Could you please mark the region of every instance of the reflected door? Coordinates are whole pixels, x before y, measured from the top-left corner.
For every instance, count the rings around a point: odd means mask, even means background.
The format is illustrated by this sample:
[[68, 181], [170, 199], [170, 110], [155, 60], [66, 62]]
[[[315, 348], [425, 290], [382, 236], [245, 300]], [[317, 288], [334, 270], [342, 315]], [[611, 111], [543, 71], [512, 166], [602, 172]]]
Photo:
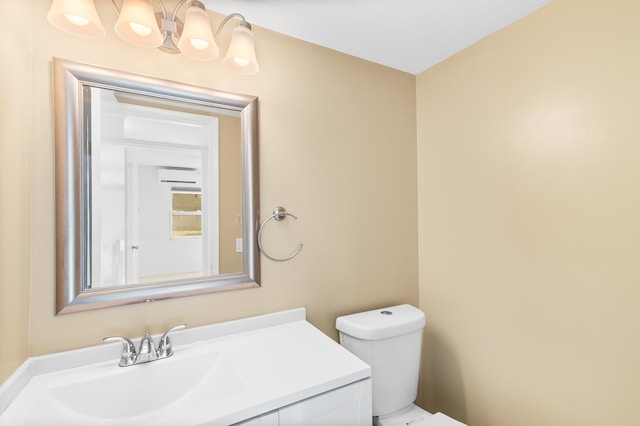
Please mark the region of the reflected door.
[[200, 149], [144, 147], [127, 147], [127, 169], [132, 176], [127, 178], [128, 193], [127, 200], [127, 284], [157, 282], [203, 276], [212, 269], [211, 245], [217, 245], [216, 234], [209, 234], [204, 238], [203, 229], [212, 227], [209, 223], [215, 216], [205, 201], [210, 198], [207, 190], [203, 188], [202, 173], [203, 154]]

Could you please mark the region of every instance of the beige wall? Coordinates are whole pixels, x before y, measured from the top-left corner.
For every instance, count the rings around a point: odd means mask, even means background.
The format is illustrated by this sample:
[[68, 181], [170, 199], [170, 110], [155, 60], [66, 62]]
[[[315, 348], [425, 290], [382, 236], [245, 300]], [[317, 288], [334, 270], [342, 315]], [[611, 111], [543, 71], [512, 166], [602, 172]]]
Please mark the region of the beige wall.
[[417, 77], [420, 305], [428, 314], [423, 390], [429, 408], [443, 410], [475, 426], [567, 426], [638, 425], [640, 421], [640, 130], [640, 3], [635, 0], [554, 0], [542, 9]]
[[31, 63], [29, 56], [31, 45], [31, 33], [29, 24], [30, 6], [27, 2], [18, 2], [1, 0], [0, 5], [7, 16], [26, 16], [27, 24], [23, 25], [17, 19], [7, 20], [6, 31], [16, 40], [22, 40], [20, 46], [6, 41], [0, 44], [0, 55], [3, 59], [0, 74], [0, 382], [24, 360], [28, 353], [29, 283], [30, 201], [30, 169], [29, 158], [31, 146], [30, 113], [28, 108], [31, 104], [33, 94], [29, 79], [24, 77], [30, 75]]
[[[261, 72], [256, 76], [239, 76], [225, 70], [219, 62], [201, 63], [155, 50], [142, 50], [120, 41], [111, 29], [116, 18], [109, 1], [97, 2], [108, 36], [93, 42], [65, 35], [46, 22], [49, 1], [20, 2], [1, 0], [4, 9], [24, 9], [33, 21], [31, 26], [21, 23], [21, 32], [34, 43], [10, 53], [13, 80], [7, 97], [3, 91], [0, 104], [13, 115], [6, 139], [3, 126], [0, 168], [3, 178], [11, 171], [11, 185], [2, 182], [1, 275], [2, 308], [0, 382], [27, 356], [100, 343], [103, 336], [117, 334], [137, 337], [147, 331], [155, 333], [182, 321], [194, 326], [302, 306], [308, 307], [308, 320], [335, 338], [334, 321], [338, 315], [395, 303], [418, 303], [415, 114], [415, 77], [254, 27]], [[55, 57], [257, 96], [260, 100], [260, 150], [261, 208], [263, 219], [278, 205], [283, 205], [300, 219], [283, 223], [266, 242], [275, 255], [292, 251], [301, 240], [306, 246], [292, 262], [276, 263], [263, 258], [262, 288], [59, 316], [54, 316], [54, 218], [53, 129], [51, 101], [51, 58]], [[6, 342], [16, 342], [17, 349], [6, 350]], [[5, 207], [5, 192], [13, 207]]]
[[242, 152], [240, 146], [237, 142], [241, 139], [241, 118], [220, 114], [219, 119], [219, 158], [222, 159], [219, 164], [219, 175], [222, 183], [219, 187], [219, 197], [220, 203], [219, 207], [220, 239], [219, 267], [222, 274], [243, 271], [243, 254], [235, 251], [235, 240], [242, 237], [242, 221], [240, 220], [242, 213]]

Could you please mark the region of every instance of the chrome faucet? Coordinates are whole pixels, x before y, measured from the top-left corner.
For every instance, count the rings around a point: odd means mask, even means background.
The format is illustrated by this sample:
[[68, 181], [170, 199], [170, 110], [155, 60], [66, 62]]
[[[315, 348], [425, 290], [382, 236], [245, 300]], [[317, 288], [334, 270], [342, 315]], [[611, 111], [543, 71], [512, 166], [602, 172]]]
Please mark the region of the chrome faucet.
[[145, 363], [161, 359], [167, 358], [173, 355], [172, 345], [169, 336], [172, 332], [186, 327], [186, 324], [180, 324], [169, 329], [164, 333], [160, 339], [158, 348], [156, 349], [152, 336], [148, 333], [141, 339], [139, 349], [137, 352], [133, 343], [129, 338], [119, 336], [107, 337], [102, 340], [105, 342], [115, 342], [119, 341], [123, 343], [123, 347], [120, 359], [119, 366], [123, 367]]
[[147, 332], [141, 340], [139, 350], [136, 359], [136, 363], [143, 363], [153, 361], [159, 359], [158, 355], [152, 336]]

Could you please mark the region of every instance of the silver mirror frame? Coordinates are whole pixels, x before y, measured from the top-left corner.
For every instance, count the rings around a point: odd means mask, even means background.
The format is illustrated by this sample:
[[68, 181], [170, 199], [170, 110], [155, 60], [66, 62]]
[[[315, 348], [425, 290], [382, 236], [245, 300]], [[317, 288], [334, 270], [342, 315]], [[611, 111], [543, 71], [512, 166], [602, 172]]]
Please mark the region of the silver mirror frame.
[[[246, 288], [258, 287], [260, 279], [260, 257], [257, 245], [257, 232], [259, 225], [258, 119], [258, 99], [254, 96], [236, 94], [72, 62], [53, 57], [53, 78], [55, 141], [56, 271], [56, 315], [89, 310]], [[128, 286], [124, 288], [86, 289], [84, 283], [88, 280], [87, 259], [90, 249], [89, 214], [90, 192], [88, 182], [89, 167], [85, 160], [85, 136], [89, 124], [85, 108], [86, 101], [83, 89], [86, 85], [139, 94], [145, 94], [170, 100], [182, 100], [190, 103], [238, 111], [241, 116], [243, 229], [243, 272], [176, 281]]]

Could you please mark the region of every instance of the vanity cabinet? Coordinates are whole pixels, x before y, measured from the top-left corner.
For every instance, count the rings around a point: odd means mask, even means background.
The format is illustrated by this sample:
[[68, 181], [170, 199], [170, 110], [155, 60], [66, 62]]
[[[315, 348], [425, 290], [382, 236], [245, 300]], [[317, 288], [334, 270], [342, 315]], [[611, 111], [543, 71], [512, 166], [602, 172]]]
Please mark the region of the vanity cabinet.
[[332, 425], [339, 426], [370, 426], [372, 421], [371, 392], [371, 382], [369, 378], [292, 404], [282, 408], [236, 424], [244, 426], [328, 426]]
[[302, 425], [311, 426], [326, 426], [330, 425], [351, 426], [358, 426], [371, 425], [372, 419], [371, 380], [367, 379], [290, 405], [279, 410], [279, 426], [286, 426]]

